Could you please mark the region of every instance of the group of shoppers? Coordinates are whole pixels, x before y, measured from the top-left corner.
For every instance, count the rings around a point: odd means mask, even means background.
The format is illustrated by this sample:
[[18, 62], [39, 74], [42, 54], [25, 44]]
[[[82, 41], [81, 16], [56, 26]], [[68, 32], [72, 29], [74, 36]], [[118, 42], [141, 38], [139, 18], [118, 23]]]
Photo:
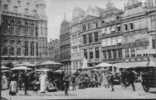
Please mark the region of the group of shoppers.
[[[56, 87], [57, 90], [57, 86], [56, 83], [53, 79], [51, 83], [49, 80], [46, 72], [41, 72], [40, 75], [37, 74], [33, 72], [29, 72], [25, 71], [26, 72], [16, 73], [11, 73], [8, 80], [5, 74], [3, 74], [2, 79], [3, 84], [8, 85], [6, 86], [2, 86], [5, 88], [8, 86], [9, 88], [9, 94], [12, 95], [16, 95], [18, 92], [18, 90], [24, 90], [25, 95], [29, 95], [28, 94], [27, 90], [32, 89], [32, 83], [38, 83], [40, 91], [38, 92], [43, 93], [44, 93], [48, 90], [46, 89], [49, 88]], [[65, 95], [69, 95], [68, 92], [68, 91], [72, 86], [72, 90], [76, 90], [77, 86], [78, 87], [80, 88], [82, 85], [86, 87], [87, 88], [92, 87], [96, 87], [103, 86], [106, 88], [111, 88], [111, 92], [115, 90], [114, 85], [114, 81], [116, 78], [116, 74], [109, 71], [101, 72], [100, 74], [95, 72], [90, 73], [92, 74], [90, 75], [86, 75], [88, 74], [81, 75], [82, 72], [81, 72], [77, 75], [66, 75], [65, 73], [61, 81], [62, 83], [58, 85], [62, 85], [65, 93]], [[126, 87], [131, 85], [133, 90], [134, 91], [135, 91], [135, 87], [134, 83], [136, 79], [136, 72], [132, 71], [134, 70], [127, 69], [129, 70], [121, 70], [120, 75], [120, 80], [121, 86], [122, 86]]]

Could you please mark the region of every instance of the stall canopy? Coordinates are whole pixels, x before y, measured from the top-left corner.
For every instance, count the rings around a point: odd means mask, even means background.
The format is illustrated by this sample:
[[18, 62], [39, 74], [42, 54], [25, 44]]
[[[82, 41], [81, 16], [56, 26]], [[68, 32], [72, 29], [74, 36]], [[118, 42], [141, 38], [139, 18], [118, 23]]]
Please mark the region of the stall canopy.
[[129, 68], [142, 67], [146, 67], [151, 66], [156, 67], [156, 60], [154, 61], [155, 60], [150, 60], [150, 61], [136, 62], [126, 62], [113, 64], [113, 66], [116, 66], [118, 68]]
[[25, 66], [19, 66], [21, 67], [17, 67], [10, 69], [13, 70], [32, 70], [32, 69]]
[[40, 66], [45, 65], [60, 65], [62, 64], [54, 61], [46, 61], [44, 62], [43, 62], [39, 64]]
[[6, 70], [9, 69], [9, 68], [3, 65], [1, 67], [2, 70]]
[[50, 69], [46, 68], [40, 68], [42, 69], [37, 69], [34, 71], [41, 72], [45, 72], [52, 71]]
[[16, 64], [16, 66], [36, 66], [35, 62], [34, 64], [29, 62], [24, 62], [20, 64]]
[[99, 64], [94, 67], [100, 68], [107, 67], [113, 66], [112, 65], [112, 64], [102, 62], [102, 63]]

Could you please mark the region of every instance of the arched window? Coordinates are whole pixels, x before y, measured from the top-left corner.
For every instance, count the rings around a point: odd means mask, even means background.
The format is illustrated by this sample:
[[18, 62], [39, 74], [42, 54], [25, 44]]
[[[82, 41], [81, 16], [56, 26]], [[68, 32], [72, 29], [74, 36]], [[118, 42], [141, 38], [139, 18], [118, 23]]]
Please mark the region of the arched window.
[[13, 47], [10, 47], [9, 50], [9, 55], [13, 55], [12, 56], [14, 55], [14, 51], [15, 51]]
[[8, 48], [6, 47], [4, 47], [2, 51], [2, 55], [4, 56], [8, 55]]
[[20, 56], [21, 54], [21, 48], [17, 48], [17, 55]]

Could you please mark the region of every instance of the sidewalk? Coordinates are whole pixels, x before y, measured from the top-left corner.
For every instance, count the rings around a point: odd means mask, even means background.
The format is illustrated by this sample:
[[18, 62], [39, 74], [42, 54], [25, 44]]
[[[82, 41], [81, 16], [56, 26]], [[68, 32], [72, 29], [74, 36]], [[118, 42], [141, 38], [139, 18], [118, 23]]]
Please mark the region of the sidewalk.
[[103, 88], [105, 87], [97, 88], [93, 88], [81, 89], [74, 91], [69, 91], [69, 96], [65, 96], [63, 91], [53, 92], [51, 92], [43, 94], [31, 91], [27, 92], [29, 93], [29, 96], [25, 96], [23, 91], [19, 92], [17, 96], [13, 97], [9, 97], [8, 92], [9, 91], [6, 91], [2, 92], [2, 96], [3, 96], [10, 100], [21, 100], [22, 97], [22, 100], [34, 100], [56, 99], [145, 99], [156, 98], [156, 92], [154, 89], [155, 93], [148, 93], [144, 92], [140, 84], [136, 84], [136, 92], [132, 91], [132, 87], [131, 86], [126, 88], [119, 86], [121, 85], [115, 86], [115, 90], [113, 93], [110, 88]]

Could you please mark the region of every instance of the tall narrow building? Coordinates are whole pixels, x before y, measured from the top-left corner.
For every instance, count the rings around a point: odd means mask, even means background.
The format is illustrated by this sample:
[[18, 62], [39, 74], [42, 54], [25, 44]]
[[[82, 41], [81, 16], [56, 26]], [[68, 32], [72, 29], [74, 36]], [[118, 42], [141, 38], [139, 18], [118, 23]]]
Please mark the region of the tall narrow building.
[[70, 23], [64, 19], [61, 25], [60, 34], [60, 59], [61, 63], [65, 66], [63, 66], [63, 70], [67, 73], [71, 73], [71, 60], [70, 62], [71, 58], [71, 51], [70, 36]]

